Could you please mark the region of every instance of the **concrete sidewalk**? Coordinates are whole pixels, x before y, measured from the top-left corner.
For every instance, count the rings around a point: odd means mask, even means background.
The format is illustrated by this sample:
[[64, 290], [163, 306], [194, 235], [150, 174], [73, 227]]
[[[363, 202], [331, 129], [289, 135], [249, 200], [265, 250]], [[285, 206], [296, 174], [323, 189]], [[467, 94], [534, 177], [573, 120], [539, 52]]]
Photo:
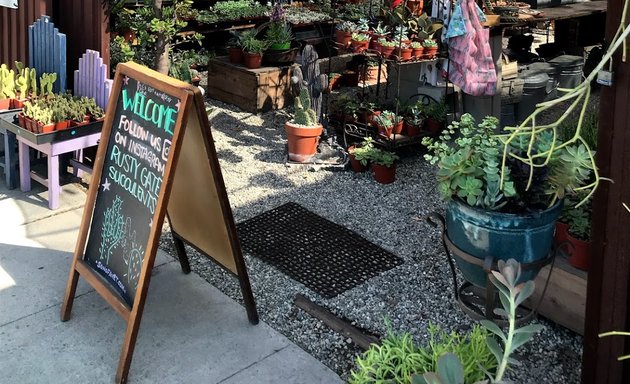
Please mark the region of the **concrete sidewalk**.
[[[18, 191], [7, 191], [2, 184], [0, 188], [0, 361], [1, 383], [113, 383], [125, 331], [127, 325], [92, 288], [80, 280], [71, 320], [61, 323], [59, 313], [82, 213], [81, 202], [85, 195], [76, 185], [69, 185], [63, 194], [60, 212], [44, 210], [46, 192], [40, 189], [26, 195]], [[129, 383], [341, 383], [340, 378], [321, 363], [264, 323], [255, 326], [249, 325], [245, 309], [195, 274], [183, 275], [177, 261], [159, 251], [129, 376]]]

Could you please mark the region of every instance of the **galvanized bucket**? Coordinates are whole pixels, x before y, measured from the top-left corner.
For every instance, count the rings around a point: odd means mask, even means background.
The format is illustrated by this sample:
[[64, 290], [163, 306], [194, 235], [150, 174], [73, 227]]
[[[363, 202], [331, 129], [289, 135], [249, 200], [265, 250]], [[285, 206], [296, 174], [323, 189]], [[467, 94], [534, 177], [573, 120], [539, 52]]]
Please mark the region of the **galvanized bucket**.
[[535, 266], [549, 257], [552, 246], [556, 220], [561, 212], [563, 203], [559, 202], [547, 210], [540, 212], [520, 215], [503, 213], [475, 208], [455, 199], [448, 203], [446, 214], [446, 230], [448, 239], [458, 250], [480, 260], [472, 263], [454, 252], [455, 260], [465, 279], [475, 285], [482, 288], [486, 288], [487, 274], [482, 266], [489, 256], [495, 262], [500, 259], [506, 260], [512, 258], [523, 264], [530, 264], [534, 266], [523, 271], [522, 281], [531, 280], [535, 278], [540, 269]]

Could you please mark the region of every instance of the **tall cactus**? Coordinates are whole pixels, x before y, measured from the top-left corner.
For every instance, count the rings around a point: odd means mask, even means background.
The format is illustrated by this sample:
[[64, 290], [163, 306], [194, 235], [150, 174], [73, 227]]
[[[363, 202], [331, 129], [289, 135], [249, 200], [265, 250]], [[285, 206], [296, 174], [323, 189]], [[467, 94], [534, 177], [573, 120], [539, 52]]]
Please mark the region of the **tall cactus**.
[[37, 69], [33, 68], [28, 71], [28, 80], [29, 84], [28, 88], [30, 89], [32, 98], [33, 97], [37, 97], [38, 88], [37, 85], [37, 75], [36, 70]]
[[322, 93], [325, 83], [327, 86], [327, 78], [320, 76], [320, 71], [317, 52], [312, 45], [306, 45], [302, 52], [300, 62], [301, 68], [296, 68], [295, 70], [294, 81], [297, 82], [300, 89], [307, 89], [309, 94], [312, 105], [312, 109], [315, 113], [316, 118], [316, 122], [318, 122], [321, 115], [322, 99]]
[[5, 64], [0, 65], [0, 99], [12, 98], [16, 98], [15, 89], [15, 74], [13, 70], [9, 70]]
[[311, 107], [311, 100], [307, 88], [302, 88], [299, 97], [296, 97], [294, 101], [295, 113], [294, 122], [299, 125], [306, 126], [313, 126], [317, 125], [317, 116], [315, 111]]

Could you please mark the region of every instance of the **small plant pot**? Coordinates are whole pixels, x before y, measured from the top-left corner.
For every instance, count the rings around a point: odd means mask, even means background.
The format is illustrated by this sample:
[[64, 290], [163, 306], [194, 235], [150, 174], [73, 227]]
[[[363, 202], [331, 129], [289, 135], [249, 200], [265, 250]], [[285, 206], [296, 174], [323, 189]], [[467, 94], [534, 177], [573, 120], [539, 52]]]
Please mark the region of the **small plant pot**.
[[323, 131], [323, 126], [320, 124], [310, 127], [303, 127], [286, 121], [285, 128], [288, 140], [288, 144], [289, 160], [300, 163], [309, 163], [315, 154], [316, 154], [319, 137]]
[[228, 52], [229, 59], [230, 63], [236, 64], [240, 64], [243, 63], [244, 55], [242, 48], [238, 47], [229, 47]]
[[569, 226], [567, 223], [559, 222], [561, 221], [556, 221], [555, 226], [554, 240], [556, 244], [557, 245], [558, 245], [566, 241], [567, 241], [568, 232]]
[[365, 51], [368, 47], [369, 45], [369, 41], [358, 41], [352, 40], [351, 43], [351, 47], [353, 52], [356, 53], [361, 53]]
[[37, 133], [37, 126], [36, 122], [29, 118], [25, 117], [25, 128], [31, 132]]
[[359, 108], [357, 112], [357, 120], [358, 122], [363, 124], [367, 124], [371, 122], [374, 116], [374, 111], [364, 108]]
[[417, 59], [419, 59], [423, 57], [424, 47], [419, 47], [421, 48], [413, 48], [412, 56]]
[[424, 128], [427, 132], [433, 135], [439, 134], [443, 129], [443, 124], [437, 120], [436, 120], [432, 118], [427, 118], [425, 121]]
[[246, 52], [244, 52], [244, 66], [249, 69], [256, 69], [261, 67], [262, 61], [262, 54], [257, 54]]
[[12, 101], [12, 99], [1, 99], [0, 102], [0, 110], [6, 110], [11, 109]]
[[25, 124], [24, 115], [21, 111], [17, 116], [18, 120], [18, 126], [22, 128], [25, 128]]
[[396, 48], [396, 55], [400, 61], [407, 61], [411, 59], [413, 50], [410, 48]]
[[361, 71], [361, 80], [364, 81], [368, 81], [377, 80], [379, 68], [378, 66], [368, 66], [363, 68], [365, 69]]
[[352, 146], [348, 148], [349, 160], [352, 171], [357, 173], [361, 173], [367, 171], [368, 167], [367, 166], [362, 164], [360, 161], [356, 160], [355, 156], [350, 152], [356, 147]]
[[405, 132], [408, 137], [414, 137], [420, 135], [421, 131], [421, 127], [416, 125], [408, 124], [410, 123], [405, 123]]
[[376, 125], [379, 135], [386, 137], [386, 138], [390, 138], [391, 135], [393, 131], [393, 126], [387, 127]]
[[424, 47], [424, 58], [427, 59], [433, 59], [437, 54], [438, 47]]
[[28, 99], [21, 99], [15, 98], [10, 100], [11, 101], [11, 105], [10, 108], [13, 109], [19, 109], [23, 108], [24, 104], [27, 100]]
[[390, 167], [388, 167], [376, 164], [372, 164], [372, 170], [374, 179], [378, 182], [382, 184], [389, 184], [394, 182], [396, 174], [396, 165], [394, 164]]
[[344, 49], [348, 48], [352, 40], [352, 33], [350, 32], [346, 32], [338, 30], [336, 30], [335, 33], [335, 40], [338, 46], [339, 46]]
[[402, 133], [403, 129], [403, 120], [401, 120], [394, 124], [394, 125], [392, 128], [392, 133], [398, 135]]
[[380, 51], [381, 44], [377, 41], [387, 35], [379, 35], [373, 34], [368, 48], [376, 51]]
[[54, 131], [55, 131], [55, 123], [45, 124], [46, 125], [38, 123], [39, 132], [42, 133], [50, 133]]
[[380, 51], [383, 57], [383, 58], [388, 59], [392, 56], [394, 51], [395, 47], [385, 46], [381, 46], [381, 50]]
[[328, 80], [329, 82], [328, 90], [331, 91], [338, 89], [340, 87], [342, 78], [341, 75], [333, 75], [335, 76], [330, 76]]
[[64, 120], [66, 121], [57, 122], [55, 125], [55, 130], [61, 130], [66, 129], [70, 127], [70, 120]]
[[567, 240], [570, 244], [568, 248], [569, 257], [568, 260], [569, 264], [579, 269], [583, 270], [588, 271], [590, 263], [591, 256], [591, 252], [592, 245], [590, 241], [586, 241], [573, 237], [570, 232], [567, 232]]

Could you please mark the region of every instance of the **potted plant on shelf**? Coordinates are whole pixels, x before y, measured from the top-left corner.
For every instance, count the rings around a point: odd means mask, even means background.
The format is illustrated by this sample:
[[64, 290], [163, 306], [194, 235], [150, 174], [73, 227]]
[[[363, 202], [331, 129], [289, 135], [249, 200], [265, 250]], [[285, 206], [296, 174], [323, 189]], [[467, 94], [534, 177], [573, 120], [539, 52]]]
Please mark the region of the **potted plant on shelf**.
[[424, 57], [428, 59], [431, 59], [435, 57], [437, 53], [438, 47], [438, 46], [437, 42], [431, 39], [427, 39], [423, 40], [422, 45], [424, 48]]
[[396, 166], [395, 161], [400, 158], [394, 153], [376, 148], [372, 148], [368, 155], [372, 166], [373, 176], [376, 181], [382, 184], [389, 184], [395, 182], [396, 170]]
[[413, 57], [419, 59], [423, 57], [423, 52], [424, 48], [420, 42], [414, 41], [410, 44], [412, 51], [412, 53]]
[[255, 38], [255, 34], [248, 34], [243, 36], [241, 41], [244, 54], [244, 65], [249, 69], [255, 69], [260, 68], [262, 61], [262, 56], [264, 51], [268, 46], [266, 41]]
[[361, 18], [357, 21], [356, 26], [356, 32], [364, 34], [370, 35], [369, 19], [365, 18]]
[[368, 81], [377, 80], [379, 68], [379, 64], [377, 61], [373, 60], [368, 60], [366, 64], [361, 66], [361, 81]]
[[[486, 257], [491, 257], [495, 260], [512, 257], [519, 259], [521, 263], [532, 263], [541, 261], [548, 257], [552, 245], [555, 222], [562, 209], [562, 198], [587, 185], [592, 170], [591, 165], [592, 153], [580, 142], [563, 144], [549, 131], [534, 135], [501, 136], [496, 134], [498, 119], [487, 116], [479, 125], [470, 114], [464, 114], [459, 121], [451, 124], [437, 139], [425, 137], [422, 142], [428, 149], [427, 160], [438, 165], [437, 177], [439, 194], [447, 201], [446, 224], [448, 240], [464, 253], [478, 259], [477, 264], [456, 255], [455, 259], [466, 280], [479, 287], [485, 287], [487, 276], [481, 265]], [[524, 275], [523, 280], [533, 279], [538, 272], [538, 268], [531, 268]], [[543, 156], [530, 158], [523, 157], [528, 151]]]
[[392, 40], [397, 44], [395, 45], [404, 44], [410, 44], [411, 40], [409, 39], [408, 34], [409, 30], [407, 26], [401, 24], [395, 27], [392, 33]]
[[396, 134], [401, 134], [403, 129], [403, 118], [399, 116], [394, 112], [389, 110], [385, 110], [381, 112], [381, 115], [383, 115], [392, 122], [392, 128], [391, 133]]
[[381, 21], [379, 21], [377, 25], [373, 30], [372, 33], [372, 37], [370, 45], [370, 49], [376, 50], [380, 50], [380, 46], [379, 46], [381, 39], [386, 39], [389, 34], [389, 31], [387, 26], [383, 26]]
[[337, 46], [338, 46], [346, 50], [350, 45], [352, 39], [352, 35], [356, 30], [356, 24], [350, 21], [344, 21], [336, 26], [335, 35], [335, 39]]
[[351, 45], [353, 52], [357, 53], [361, 53], [367, 49], [369, 45], [370, 40], [370, 36], [368, 34], [358, 33], [358, 32], [352, 34], [351, 43]]
[[323, 128], [322, 124], [318, 123], [318, 118], [315, 112], [311, 107], [311, 100], [307, 88], [302, 88], [298, 97], [295, 98], [294, 105], [294, 120], [285, 122], [285, 129], [288, 139], [289, 160], [300, 163], [305, 163], [310, 162], [317, 151], [317, 147], [320, 135], [322, 134]]
[[420, 133], [424, 124], [425, 118], [423, 110], [422, 104], [418, 103], [415, 103], [408, 107], [406, 112], [405, 123], [405, 132], [407, 136], [412, 137], [418, 136]]
[[397, 58], [401, 61], [407, 61], [411, 59], [413, 50], [410, 45], [405, 44], [401, 44], [401, 46], [397, 47], [396, 48], [396, 54]]
[[590, 264], [591, 254], [591, 201], [577, 207], [573, 204], [569, 205], [567, 210], [563, 210], [563, 216], [566, 221], [568, 226], [565, 239], [568, 245], [566, 250], [568, 254], [568, 262], [576, 268], [587, 271]]
[[380, 50], [381, 54], [384, 59], [388, 59], [392, 57], [396, 44], [394, 41], [390, 41], [382, 40], [379, 42], [380, 46]]

